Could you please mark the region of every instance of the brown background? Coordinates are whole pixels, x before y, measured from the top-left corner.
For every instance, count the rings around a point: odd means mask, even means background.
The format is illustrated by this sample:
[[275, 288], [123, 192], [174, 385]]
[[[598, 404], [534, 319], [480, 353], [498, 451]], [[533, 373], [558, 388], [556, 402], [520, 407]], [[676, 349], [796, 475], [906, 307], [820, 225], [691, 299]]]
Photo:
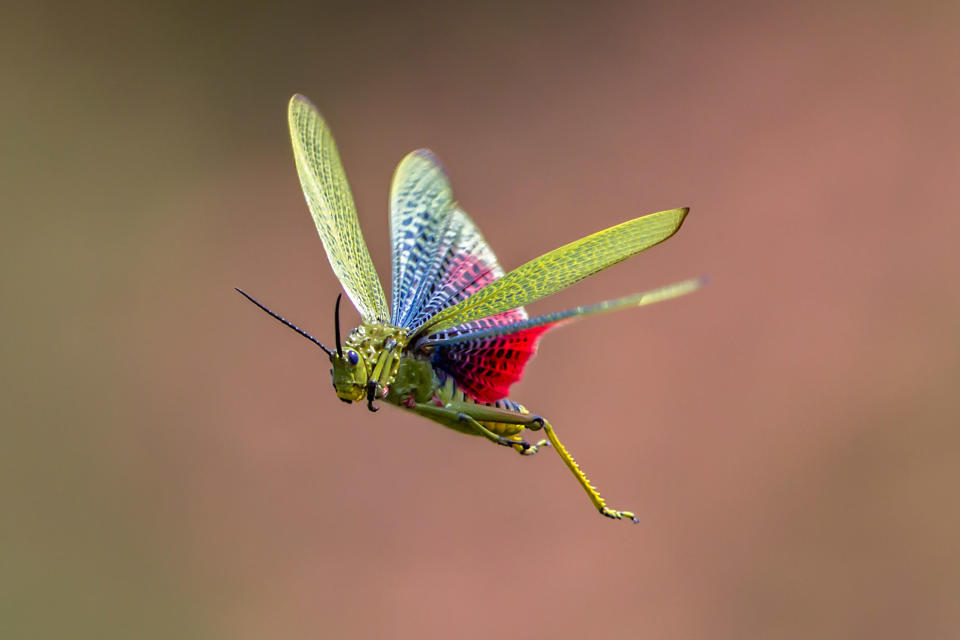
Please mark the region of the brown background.
[[[239, 638], [945, 638], [960, 635], [960, 520], [957, 509], [960, 357], [957, 239], [960, 17], [956, 2], [769, 4], [488, 5], [233, 6], [44, 3], [3, 11], [2, 190], [2, 446], [0, 450], [0, 636], [12, 637]], [[665, 305], [591, 320], [549, 335], [514, 396], [551, 421], [612, 504], [640, 512], [640, 526], [600, 519], [552, 451], [529, 460], [389, 409], [375, 415], [335, 400], [321, 353], [250, 306], [231, 289], [238, 284], [330, 342], [332, 305], [338, 290], [299, 192], [287, 137], [284, 105], [294, 91], [319, 104], [337, 136], [375, 263], [388, 283], [387, 189], [394, 164], [410, 149], [429, 145], [445, 160], [462, 201], [509, 269], [559, 244], [643, 213], [689, 204], [693, 211], [675, 239], [532, 308], [542, 312], [613, 297], [703, 273], [714, 279], [709, 289]]]

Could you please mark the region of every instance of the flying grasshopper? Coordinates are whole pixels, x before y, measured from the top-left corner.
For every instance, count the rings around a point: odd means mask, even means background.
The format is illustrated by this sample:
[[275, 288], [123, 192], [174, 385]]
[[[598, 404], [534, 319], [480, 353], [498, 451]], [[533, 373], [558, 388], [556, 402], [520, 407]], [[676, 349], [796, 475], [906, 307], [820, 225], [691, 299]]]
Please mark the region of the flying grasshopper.
[[[295, 94], [289, 102], [288, 117], [296, 167], [305, 198], [334, 272], [363, 321], [341, 341], [338, 295], [335, 308], [335, 349], [329, 349], [317, 339], [237, 289], [262, 310], [316, 344], [330, 357], [333, 386], [339, 399], [346, 403], [365, 402], [370, 411], [377, 411], [380, 401], [407, 410], [464, 434], [475, 435], [529, 456], [552, 445], [585, 491], [596, 509], [607, 518], [639, 520], [633, 512], [610, 509], [559, 439], [550, 421], [507, 397], [510, 387], [520, 379], [542, 336], [548, 329], [591, 315], [651, 304], [690, 293], [703, 285], [703, 279], [691, 279], [643, 293], [530, 318], [524, 307], [669, 238], [679, 229], [689, 209], [681, 208], [650, 214], [600, 231], [547, 253], [505, 274], [477, 226], [454, 199], [449, 179], [434, 153], [421, 148], [402, 159], [394, 174], [390, 194], [393, 294], [389, 308], [359, 225], [355, 206], [330, 129], [314, 106], [305, 97]], [[543, 432], [547, 437], [532, 444], [522, 437], [525, 430]]]

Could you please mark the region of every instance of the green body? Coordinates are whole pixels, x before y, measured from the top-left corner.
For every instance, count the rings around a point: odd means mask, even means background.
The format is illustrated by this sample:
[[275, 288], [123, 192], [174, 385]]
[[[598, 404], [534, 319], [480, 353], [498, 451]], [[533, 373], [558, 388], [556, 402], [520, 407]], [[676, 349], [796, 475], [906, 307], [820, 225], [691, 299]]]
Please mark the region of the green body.
[[[459, 389], [453, 379], [448, 377], [445, 383], [441, 383], [427, 356], [419, 355], [408, 355], [401, 358], [397, 375], [384, 400], [389, 403], [409, 410], [459, 432], [471, 435], [484, 435], [455, 415], [435, 411], [431, 408], [442, 408], [465, 412], [471, 415], [485, 428], [498, 436], [509, 438], [518, 435], [523, 429], [522, 424], [498, 421], [516, 417], [506, 412], [527, 416], [528, 412], [522, 405], [508, 401], [500, 401], [490, 404], [482, 404], [472, 399]], [[505, 412], [501, 417], [498, 412]]]
[[[464, 410], [475, 417], [484, 428], [500, 437], [513, 437], [523, 430], [515, 421], [516, 414], [526, 415], [528, 411], [520, 405], [508, 400], [487, 404], [477, 402], [465, 394], [449, 376], [443, 385], [430, 361], [429, 350], [406, 350], [408, 335], [404, 329], [381, 323], [362, 323], [349, 334], [343, 345], [344, 356], [332, 355], [334, 385], [338, 395], [344, 401], [355, 402], [367, 397], [371, 381], [377, 381], [373, 397], [403, 409], [412, 411], [459, 432], [474, 435], [484, 435], [455, 415]], [[451, 414], [435, 411], [439, 408], [447, 409], [456, 413]], [[351, 361], [350, 352], [357, 353], [356, 364]]]

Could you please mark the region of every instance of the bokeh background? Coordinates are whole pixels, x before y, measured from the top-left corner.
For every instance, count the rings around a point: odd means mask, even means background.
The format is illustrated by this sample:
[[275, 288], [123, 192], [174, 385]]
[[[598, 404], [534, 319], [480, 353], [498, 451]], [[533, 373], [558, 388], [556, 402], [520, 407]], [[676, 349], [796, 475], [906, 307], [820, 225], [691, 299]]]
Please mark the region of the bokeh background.
[[[960, 636], [960, 408], [960, 314], [957, 203], [960, 198], [960, 5], [951, 2], [719, 3], [357, 3], [253, 4], [42, 2], [2, 7], [2, 140], [2, 440], [0, 451], [0, 635], [5, 638], [947, 638]], [[542, 313], [708, 273], [712, 286], [686, 299], [577, 324], [549, 335], [513, 396], [550, 419], [612, 505], [640, 512], [639, 526], [599, 518], [552, 450], [529, 460], [388, 408], [375, 415], [335, 400], [322, 353], [242, 300], [231, 288], [241, 286], [329, 342], [336, 283], [302, 200], [289, 148], [284, 107], [295, 91], [319, 104], [336, 134], [375, 263], [388, 283], [387, 191], [394, 164], [413, 147], [432, 147], [446, 162], [460, 198], [508, 268], [578, 237], [644, 213], [685, 205], [693, 208], [682, 231], [670, 241], [533, 307]]]

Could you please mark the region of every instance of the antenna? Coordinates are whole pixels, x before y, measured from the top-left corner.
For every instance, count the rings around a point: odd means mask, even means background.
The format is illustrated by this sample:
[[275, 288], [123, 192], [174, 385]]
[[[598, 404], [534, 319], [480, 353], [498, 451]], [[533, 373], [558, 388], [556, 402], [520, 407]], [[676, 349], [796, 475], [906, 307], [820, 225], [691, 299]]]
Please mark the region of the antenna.
[[343, 355], [341, 345], [340, 323], [339, 314], [339, 309], [342, 293], [338, 295], [335, 306], [335, 328], [336, 350], [339, 357], [343, 359]]
[[[332, 357], [332, 352], [319, 341], [309, 334], [292, 323], [270, 310], [239, 288], [234, 289], [262, 310], [285, 325], [311, 341], [321, 348], [327, 355]], [[338, 332], [338, 348], [339, 346], [339, 330]]]

